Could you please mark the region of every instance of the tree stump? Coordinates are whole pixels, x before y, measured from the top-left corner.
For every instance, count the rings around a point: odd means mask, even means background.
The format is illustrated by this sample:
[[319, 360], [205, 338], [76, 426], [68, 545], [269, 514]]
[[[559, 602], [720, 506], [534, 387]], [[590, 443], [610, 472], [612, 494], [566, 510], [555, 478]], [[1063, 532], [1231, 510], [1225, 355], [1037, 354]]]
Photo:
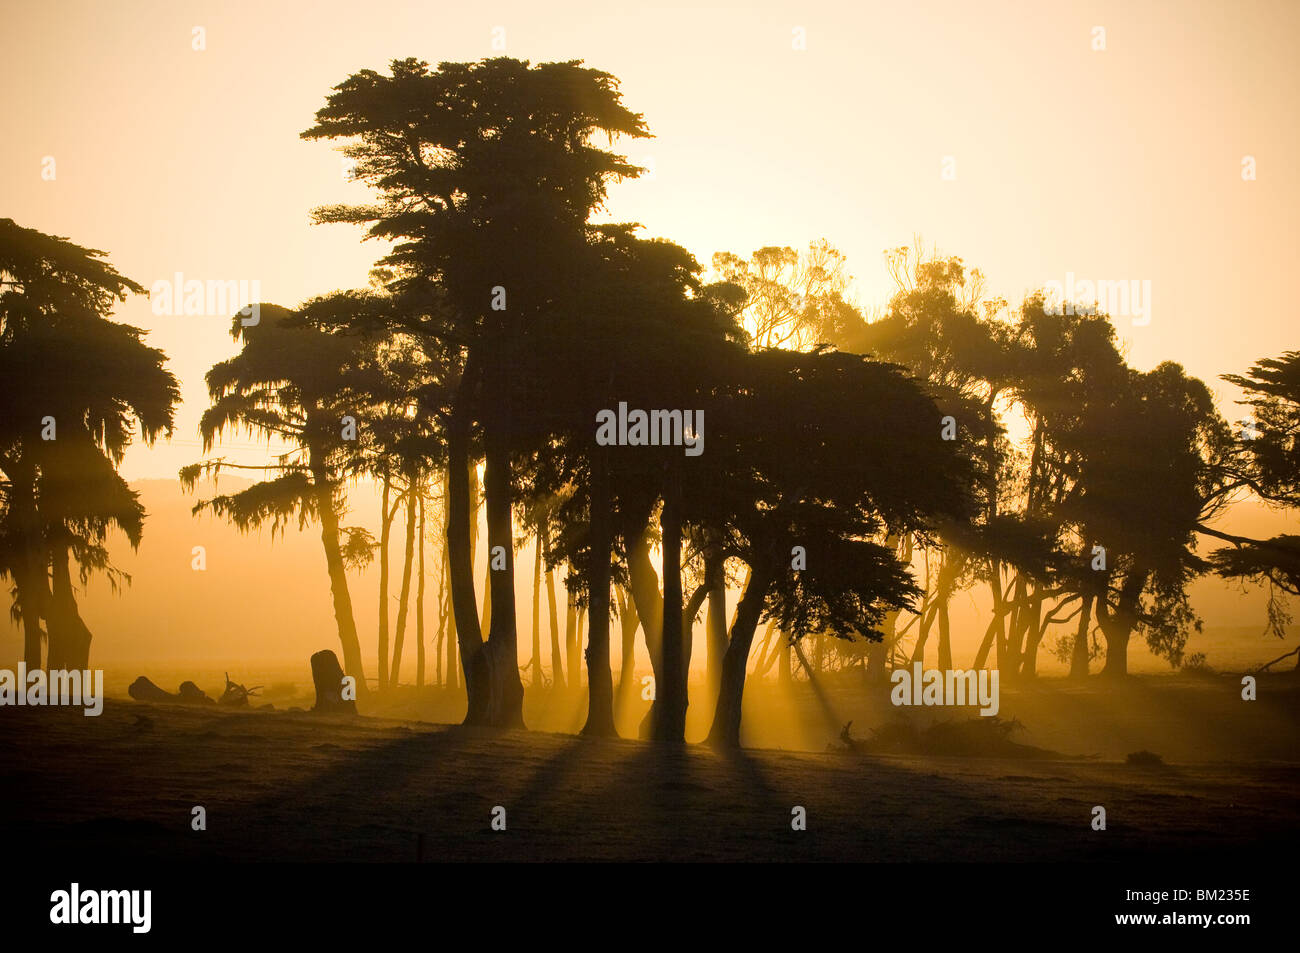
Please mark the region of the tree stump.
[[355, 701], [342, 699], [344, 673], [336, 655], [332, 650], [323, 650], [312, 655], [310, 660], [316, 696], [316, 702], [312, 710], [318, 712], [356, 714]]

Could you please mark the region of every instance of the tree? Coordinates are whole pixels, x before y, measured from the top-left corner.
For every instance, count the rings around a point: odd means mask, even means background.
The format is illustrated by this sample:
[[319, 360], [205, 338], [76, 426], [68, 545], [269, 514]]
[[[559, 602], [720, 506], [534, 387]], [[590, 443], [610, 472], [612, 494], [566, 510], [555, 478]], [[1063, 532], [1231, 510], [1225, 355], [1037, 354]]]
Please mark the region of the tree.
[[[1300, 507], [1300, 352], [1289, 351], [1276, 358], [1259, 359], [1245, 375], [1227, 374], [1223, 379], [1243, 389], [1246, 398], [1240, 403], [1251, 408], [1251, 417], [1238, 433], [1223, 485], [1224, 496], [1244, 491], [1252, 493], [1267, 505], [1292, 509]], [[1282, 534], [1263, 540], [1229, 534], [1208, 526], [1203, 519], [1197, 531], [1233, 544], [1214, 551], [1209, 560], [1214, 571], [1222, 577], [1245, 579], [1265, 584], [1269, 590], [1268, 613], [1269, 629], [1281, 638], [1291, 617], [1286, 604], [1287, 595], [1300, 595], [1300, 535]]]
[[[356, 331], [368, 334], [373, 341], [377, 389], [366, 397], [365, 407], [355, 406], [352, 412], [364, 415], [364, 425], [358, 430], [358, 442], [367, 462], [366, 470], [381, 483], [378, 663], [380, 691], [398, 680], [417, 537], [417, 517], [431, 485], [437, 481], [437, 469], [441, 461], [441, 443], [429, 420], [417, 414], [417, 393], [436, 384], [437, 369], [430, 366], [426, 356], [407, 335], [391, 333], [386, 321], [378, 320], [384, 312], [377, 307], [370, 309]], [[397, 625], [391, 662], [389, 658], [389, 540], [397, 512], [405, 508], [405, 541]], [[314, 319], [320, 330], [343, 334], [359, 321], [349, 311], [319, 311]], [[417, 620], [422, 617], [422, 605], [417, 597]], [[422, 641], [417, 647], [417, 657], [424, 651]], [[423, 539], [420, 535], [420, 552], [423, 559]], [[425, 582], [420, 574], [417, 589]]]
[[[747, 260], [731, 252], [716, 253], [712, 258], [713, 271], [742, 295], [737, 301], [740, 319], [751, 346], [759, 349], [773, 347], [805, 351], [823, 343], [841, 344], [845, 336], [861, 328], [861, 314], [843, 297], [851, 277], [847, 274], [845, 256], [824, 239], [809, 243], [807, 249], [798, 251], [788, 246], [766, 246], [753, 252]], [[717, 544], [705, 534], [699, 541], [708, 607], [705, 626], [706, 656], [706, 688], [714, 700], [720, 685], [722, 659], [727, 647], [727, 564]], [[782, 659], [782, 672], [788, 673], [790, 650], [787, 633], [781, 633], [777, 653]]]
[[[559, 277], [589, 239], [587, 218], [603, 201], [608, 180], [640, 172], [620, 157], [591, 144], [596, 134], [645, 136], [643, 118], [622, 107], [615, 77], [571, 62], [540, 65], [499, 57], [472, 64], [443, 63], [435, 70], [414, 59], [393, 61], [389, 77], [365, 69], [337, 86], [303, 138], [345, 139], [358, 177], [381, 192], [380, 206], [321, 208], [317, 220], [369, 224], [367, 235], [397, 242], [382, 263], [395, 271], [394, 287], [406, 293], [437, 286], [447, 305], [435, 319], [421, 323], [418, 333], [458, 352], [463, 369], [457, 389], [442, 406], [423, 405], [422, 412], [445, 416], [448, 460], [448, 551], [454, 611], [468, 690], [467, 723], [522, 726], [522, 686], [518, 671], [514, 603], [511, 436], [513, 420], [519, 412], [517, 367], [519, 330], [536, 324], [562, 286]], [[469, 547], [469, 494], [465, 479], [477, 427], [482, 439], [489, 547], [506, 554], [505, 569], [491, 574], [492, 626], [484, 643], [477, 621]]]
[[1132, 632], [1141, 631], [1152, 651], [1178, 666], [1189, 631], [1201, 628], [1188, 600], [1186, 585], [1210, 566], [1194, 552], [1196, 531], [1210, 506], [1222, 498], [1220, 488], [1230, 435], [1204, 382], [1187, 376], [1179, 365], [1168, 361], [1145, 373], [1129, 370], [1123, 385], [1100, 399], [1081, 420], [1071, 439], [1076, 445], [1078, 490], [1062, 508], [1083, 539], [1099, 547], [1090, 569], [1096, 574], [1095, 613], [1107, 645], [1104, 675], [1127, 675], [1127, 651]]
[[241, 532], [269, 524], [273, 536], [296, 518], [300, 529], [319, 519], [345, 673], [355, 678], [359, 694], [366, 690], [363, 664], [346, 573], [350, 553], [368, 559], [370, 535], [357, 527], [340, 527], [345, 508], [344, 479], [366, 466], [357, 441], [348, 439], [359, 411], [381, 389], [372, 340], [358, 334], [327, 332], [319, 326], [345, 324], [338, 316], [385, 306], [366, 293], [339, 293], [311, 300], [297, 312], [272, 304], [260, 304], [260, 321], [246, 326], [238, 314], [232, 321], [232, 337], [244, 345], [238, 355], [214, 366], [205, 377], [212, 403], [199, 422], [206, 453], [228, 429], [286, 443], [288, 448], [266, 464], [237, 464], [218, 457], [182, 469], [182, 484], [192, 489], [202, 474], [217, 475], [228, 469], [260, 471], [271, 476], [237, 493], [220, 495], [196, 504], [194, 512], [208, 511], [231, 520]]
[[[960, 545], [941, 532], [921, 547], [905, 536], [894, 541], [901, 557], [911, 560], [919, 547], [927, 560], [932, 550], [938, 554], [939, 566], [913, 621], [899, 629], [896, 615], [886, 619], [892, 642], [900, 642], [913, 623], [919, 626], [915, 654], [923, 652], [930, 625], [940, 623], [939, 656], [952, 661], [947, 619], [948, 604], [960, 585], [983, 579], [993, 592], [995, 615], [975, 664], [979, 667], [994, 643], [1005, 652], [1006, 637], [997, 635], [1009, 609], [1003, 594], [1006, 550], [997, 529], [1008, 525], [1002, 515], [1009, 498], [1010, 449], [998, 412], [1011, 378], [1011, 329], [996, 317], [1006, 304], [1000, 299], [983, 299], [984, 279], [978, 269], [969, 269], [960, 257], [926, 253], [918, 238], [913, 247], [901, 246], [887, 251], [886, 262], [897, 289], [883, 315], [869, 322], [851, 308], [822, 309], [831, 340], [842, 351], [865, 354], [901, 365], [925, 386], [949, 426], [948, 437], [957, 452], [973, 460], [979, 471], [977, 498], [983, 530], [975, 534], [962, 527]], [[884, 640], [869, 648], [870, 672], [884, 680], [890, 645]]]
[[973, 502], [974, 470], [941, 436], [940, 414], [933, 400], [898, 367], [849, 354], [818, 352], [806, 355], [773, 350], [750, 355], [743, 364], [741, 383], [719, 407], [711, 433], [710, 470], [700, 474], [702, 510], [711, 514], [727, 555], [743, 561], [751, 571], [730, 634], [710, 741], [721, 746], [739, 745], [742, 697], [747, 661], [757, 623], [769, 616], [794, 638], [822, 630], [841, 637], [880, 638], [875, 628], [886, 612], [906, 607], [917, 592], [907, 570], [881, 540], [891, 534], [925, 531], [939, 519], [967, 519]]
[[839, 332], [844, 313], [853, 310], [842, 298], [851, 277], [845, 273], [845, 257], [825, 240], [810, 243], [807, 251], [799, 252], [790, 247], [768, 246], [758, 249], [746, 260], [732, 253], [720, 252], [713, 256], [712, 263], [722, 282], [737, 286], [745, 292], [743, 320], [753, 346], [760, 348], [775, 347], [803, 350], [817, 344], [831, 341]]
[[146, 444], [171, 430], [180, 387], [165, 367], [165, 354], [144, 344], [144, 330], [107, 320], [115, 303], [145, 289], [119, 274], [99, 251], [0, 219], [0, 476], [0, 574], [14, 579], [14, 614], [24, 628], [24, 657], [33, 668], [41, 664], [41, 635], [48, 637], [47, 668], [86, 669], [91, 635], [76, 607], [70, 563], [77, 562], [83, 582], [92, 571], [104, 571], [113, 585], [127, 578], [112, 567], [104, 544], [110, 527], [121, 529], [134, 547], [140, 543], [144, 513], [135, 494], [116, 471], [138, 425]]
[[[668, 242], [638, 240], [627, 227], [606, 227], [589, 247], [582, 279], [562, 308], [532, 333], [519, 377], [538, 389], [533, 400], [522, 401], [533, 411], [516, 419], [516, 434], [527, 434], [538, 466], [527, 482], [562, 499], [555, 525], [576, 530], [561, 534], [552, 548], [553, 558], [576, 567], [569, 580], [589, 609], [588, 664], [590, 702], [586, 734], [608, 735], [614, 732], [612, 675], [609, 664], [610, 584], [624, 581], [613, 576], [612, 560], [626, 561], [639, 617], [643, 620], [657, 679], [655, 711], [668, 720], [656, 726], [655, 737], [680, 741], [684, 730], [687, 660], [680, 580], [680, 548], [687, 520], [683, 505], [683, 473], [695, 464], [684, 452], [686, 408], [694, 415], [727, 353], [743, 351], [734, 315], [713, 288], [701, 285], [698, 264], [688, 252]], [[676, 409], [676, 444], [656, 440], [612, 446], [600, 438], [603, 420], [620, 407]], [[664, 546], [665, 589], [661, 597], [656, 583], [646, 583], [649, 520], [661, 498], [659, 527]]]
[[[1046, 307], [1041, 293], [1025, 298], [1008, 333], [1004, 388], [1012, 409], [1021, 412], [1030, 432], [1012, 457], [1016, 472], [1003, 479], [1006, 519], [1000, 521], [1005, 552], [996, 564], [1014, 569], [1012, 583], [1004, 587], [1000, 573], [993, 573], [998, 665], [1010, 674], [1035, 674], [1037, 650], [1050, 624], [1075, 618], [1061, 613], [1078, 601], [1078, 620], [1071, 674], [1087, 674], [1089, 622], [1101, 580], [1091, 568], [1096, 541], [1078, 533], [1068, 510], [1084, 487], [1079, 471], [1097, 445], [1080, 437], [1088, 423], [1125, 388], [1129, 372], [1116, 344], [1114, 327], [1106, 316], [1083, 311], [1067, 314]], [[1044, 601], [1055, 598], [1057, 603], [1044, 615]]]

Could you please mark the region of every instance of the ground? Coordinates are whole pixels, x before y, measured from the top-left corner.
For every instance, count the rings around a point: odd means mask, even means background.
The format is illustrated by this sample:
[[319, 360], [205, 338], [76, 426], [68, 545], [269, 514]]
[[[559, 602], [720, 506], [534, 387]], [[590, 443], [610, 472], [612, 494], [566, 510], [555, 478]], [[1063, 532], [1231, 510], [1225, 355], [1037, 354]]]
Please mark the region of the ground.
[[[386, 717], [324, 718], [305, 712], [218, 709], [145, 704], [110, 697], [100, 718], [85, 718], [78, 709], [0, 709], [0, 780], [6, 797], [0, 833], [9, 848], [93, 850], [99, 858], [368, 861], [449, 860], [715, 860], [1016, 861], [1251, 858], [1266, 839], [1271, 849], [1300, 845], [1299, 687], [1291, 675], [1261, 680], [1261, 701], [1245, 703], [1229, 679], [1133, 679], [1126, 688], [1047, 686], [1003, 693], [1003, 715], [1023, 721], [1015, 757], [986, 757], [763, 749], [721, 754], [697, 744], [674, 750], [632, 740], [590, 741], [547, 731], [497, 732]], [[844, 710], [856, 716], [853, 737], [865, 740], [900, 713], [855, 703], [843, 687], [828, 698], [836, 720]], [[1124, 751], [1154, 750], [1165, 764], [1128, 764]], [[193, 807], [206, 809], [206, 831], [191, 830]], [[792, 830], [792, 809], [806, 809], [807, 830]], [[1094, 806], [1106, 808], [1106, 831], [1092, 829]], [[490, 827], [496, 806], [505, 807], [506, 831]], [[796, 700], [802, 712], [825, 710], [810, 697]]]

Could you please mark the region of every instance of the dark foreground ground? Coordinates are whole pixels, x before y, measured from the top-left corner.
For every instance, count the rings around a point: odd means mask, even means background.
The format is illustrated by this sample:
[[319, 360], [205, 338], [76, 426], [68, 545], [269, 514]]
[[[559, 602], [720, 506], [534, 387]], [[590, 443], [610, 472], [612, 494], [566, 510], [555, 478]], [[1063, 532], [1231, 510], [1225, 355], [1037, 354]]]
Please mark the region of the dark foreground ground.
[[[100, 718], [84, 718], [79, 710], [8, 708], [0, 712], [0, 836], [13, 857], [28, 849], [105, 859], [415, 861], [422, 836], [424, 860], [611, 860], [1086, 861], [1151, 860], [1246, 861], [1300, 845], [1300, 753], [1295, 744], [1297, 691], [1272, 692], [1272, 707], [1251, 708], [1225, 694], [1218, 712], [1189, 690], [1168, 689], [1154, 707], [1175, 713], [1194, 737], [1200, 728], [1222, 743], [1174, 748], [1191, 759], [1145, 767], [1109, 757], [1076, 757], [1105, 750], [1082, 724], [1074, 747], [1060, 729], [1047, 738], [1066, 756], [977, 757], [752, 750], [724, 755], [696, 745], [673, 751], [634, 741], [595, 742], [544, 732], [493, 732], [382, 718], [328, 719], [305, 713], [160, 706], [111, 699]], [[191, 830], [192, 807], [206, 808], [207, 830]], [[792, 808], [807, 811], [807, 831], [791, 830]], [[1107, 830], [1092, 830], [1093, 807], [1106, 808]], [[506, 831], [491, 830], [492, 812], [505, 807]], [[1115, 704], [1100, 696], [1088, 708], [1114, 711]], [[1234, 716], [1245, 744], [1232, 746]], [[1142, 739], [1142, 727], [1129, 725], [1134, 748]]]

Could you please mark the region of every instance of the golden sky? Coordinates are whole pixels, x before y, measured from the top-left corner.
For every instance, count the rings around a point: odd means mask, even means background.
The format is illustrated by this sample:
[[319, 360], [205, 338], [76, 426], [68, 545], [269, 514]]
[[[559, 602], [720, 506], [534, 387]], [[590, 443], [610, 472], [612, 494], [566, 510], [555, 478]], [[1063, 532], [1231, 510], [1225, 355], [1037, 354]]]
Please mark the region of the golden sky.
[[[614, 186], [608, 215], [686, 245], [706, 264], [712, 253], [827, 238], [848, 255], [860, 303], [880, 306], [890, 291], [880, 252], [916, 235], [986, 271], [989, 292], [1017, 302], [1027, 290], [1067, 278], [1151, 281], [1151, 324], [1117, 323], [1136, 367], [1172, 358], [1208, 380], [1295, 346], [1288, 275], [1299, 255], [1300, 185], [1296, 180], [1299, 4], [1291, 2], [981, 3], [403, 3], [145, 2], [93, 0], [9, 7], [0, 20], [0, 69], [5, 147], [0, 152], [0, 216], [107, 251], [120, 270], [146, 286], [182, 271], [186, 278], [259, 281], [263, 300], [292, 305], [321, 292], [362, 285], [379, 249], [346, 226], [310, 226], [312, 206], [366, 197], [330, 146], [298, 139], [331, 87], [359, 68], [385, 69], [389, 59], [470, 60], [502, 53], [535, 61], [580, 58], [621, 78], [627, 106], [644, 113], [656, 139], [626, 143], [630, 157], [655, 169], [652, 178]], [[118, 318], [151, 330], [149, 341], [168, 352], [187, 398], [172, 445], [131, 451], [123, 469], [127, 478], [168, 477], [199, 456], [196, 422], [206, 402], [201, 375], [232, 351], [227, 316], [156, 316], [142, 297], [121, 307]], [[1255, 156], [1257, 181], [1242, 181], [1242, 157]], [[505, 51], [491, 48], [496, 27], [504, 27]], [[1105, 30], [1105, 50], [1095, 50], [1097, 26]]]

